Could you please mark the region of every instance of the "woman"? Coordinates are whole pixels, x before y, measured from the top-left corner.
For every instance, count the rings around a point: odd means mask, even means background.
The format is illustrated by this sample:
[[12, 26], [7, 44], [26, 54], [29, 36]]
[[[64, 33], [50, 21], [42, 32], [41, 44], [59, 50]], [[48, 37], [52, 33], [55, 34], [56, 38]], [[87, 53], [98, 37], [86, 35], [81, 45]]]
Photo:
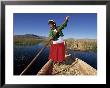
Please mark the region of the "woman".
[[63, 62], [65, 58], [65, 41], [63, 40], [63, 36], [64, 36], [62, 32], [62, 28], [63, 29], [67, 26], [67, 22], [68, 22], [69, 17], [68, 15], [62, 25], [58, 26], [56, 26], [56, 22], [53, 20], [49, 20], [48, 24], [50, 25], [50, 29], [49, 36], [52, 40], [52, 43], [50, 48], [49, 59], [52, 59], [54, 63], [58, 62], [59, 63]]

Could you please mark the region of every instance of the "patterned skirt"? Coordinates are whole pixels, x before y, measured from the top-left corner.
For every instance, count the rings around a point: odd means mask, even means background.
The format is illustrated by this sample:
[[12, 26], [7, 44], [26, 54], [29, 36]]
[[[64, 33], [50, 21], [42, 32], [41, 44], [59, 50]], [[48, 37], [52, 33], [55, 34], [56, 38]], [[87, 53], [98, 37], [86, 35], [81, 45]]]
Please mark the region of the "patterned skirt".
[[64, 41], [63, 43], [53, 44], [51, 45], [49, 55], [49, 59], [51, 59], [55, 62], [63, 62], [63, 61], [65, 57], [65, 48]]

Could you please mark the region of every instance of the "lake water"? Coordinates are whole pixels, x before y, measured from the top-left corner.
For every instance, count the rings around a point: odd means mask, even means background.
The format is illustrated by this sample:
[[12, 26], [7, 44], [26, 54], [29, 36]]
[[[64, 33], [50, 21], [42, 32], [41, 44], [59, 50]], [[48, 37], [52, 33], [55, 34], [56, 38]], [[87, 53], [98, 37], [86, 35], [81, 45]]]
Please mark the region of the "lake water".
[[[32, 60], [39, 51], [43, 46], [42, 44], [36, 44], [38, 45], [30, 46], [14, 46], [14, 75], [19, 75], [26, 67]], [[93, 52], [78, 51], [68, 50], [68, 53], [70, 53], [72, 58], [75, 56], [76, 57], [81, 59], [93, 67], [97, 69], [97, 54]], [[32, 74], [30, 75], [36, 75], [37, 73], [48, 60], [49, 52], [49, 48], [45, 48], [43, 52], [40, 54], [35, 63], [35, 64], [32, 65], [26, 73], [26, 75]]]

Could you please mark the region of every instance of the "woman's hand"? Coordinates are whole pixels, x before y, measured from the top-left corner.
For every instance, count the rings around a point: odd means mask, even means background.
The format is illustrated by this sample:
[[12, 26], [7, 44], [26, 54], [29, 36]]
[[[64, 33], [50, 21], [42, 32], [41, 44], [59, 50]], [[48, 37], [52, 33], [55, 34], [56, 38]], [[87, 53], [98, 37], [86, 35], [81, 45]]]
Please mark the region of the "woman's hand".
[[49, 40], [52, 40], [53, 39], [52, 35], [50, 38], [49, 36]]
[[71, 17], [68, 16], [66, 16], [66, 20], [67, 20]]

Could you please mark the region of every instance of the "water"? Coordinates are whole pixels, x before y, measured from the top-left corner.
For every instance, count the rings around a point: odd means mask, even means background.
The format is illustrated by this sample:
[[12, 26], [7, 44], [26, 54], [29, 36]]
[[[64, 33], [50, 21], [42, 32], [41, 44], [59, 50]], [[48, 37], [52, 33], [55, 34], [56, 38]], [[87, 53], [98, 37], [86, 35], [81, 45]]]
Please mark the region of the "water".
[[[84, 51], [76, 51], [74, 52], [73, 50], [69, 50], [69, 54], [70, 53], [73, 55], [75, 55], [75, 57], [80, 59], [84, 61], [96, 69], [97, 69], [97, 54], [94, 52], [92, 52], [88, 51], [90, 52], [86, 51], [88, 52]], [[73, 56], [72, 55], [72, 57], [73, 57]]]
[[[42, 47], [45, 47], [41, 44], [36, 44], [38, 45], [30, 46], [14, 46], [14, 75], [19, 75], [26, 67], [32, 60]], [[93, 67], [97, 69], [97, 54], [93, 52], [89, 52], [75, 51], [75, 52], [72, 50], [68, 50], [68, 54], [69, 52], [72, 56], [73, 58], [75, 54], [75, 57], [79, 58], [91, 65]], [[43, 52], [40, 54], [35, 63], [35, 64], [32, 65], [26, 73], [28, 76], [29, 74], [33, 75], [37, 74], [37, 73], [48, 60], [49, 52], [49, 48], [45, 48]]]

